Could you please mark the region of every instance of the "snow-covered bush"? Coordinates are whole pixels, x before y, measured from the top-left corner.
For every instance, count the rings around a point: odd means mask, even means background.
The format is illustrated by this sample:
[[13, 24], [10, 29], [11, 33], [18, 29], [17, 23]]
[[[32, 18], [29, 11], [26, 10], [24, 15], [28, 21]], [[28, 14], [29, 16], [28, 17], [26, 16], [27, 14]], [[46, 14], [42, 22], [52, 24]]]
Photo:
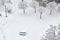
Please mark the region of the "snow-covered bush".
[[36, 8], [40, 7], [39, 6], [39, 3], [36, 1], [32, 1], [30, 4], [31, 7], [34, 8], [36, 14]]
[[19, 9], [23, 9], [25, 15], [25, 10], [28, 6], [27, 2], [23, 1], [24, 2], [20, 2], [18, 5]]
[[58, 31], [57, 40], [60, 40], [60, 22], [58, 25]]
[[46, 35], [41, 38], [41, 40], [60, 40], [60, 24], [59, 22], [58, 26], [56, 26], [50, 25], [50, 28], [46, 31]]
[[50, 30], [49, 28], [46, 32], [46, 36], [45, 34], [44, 38], [41, 39], [45, 40], [56, 40], [56, 32], [55, 34], [56, 30], [56, 26], [50, 25]]

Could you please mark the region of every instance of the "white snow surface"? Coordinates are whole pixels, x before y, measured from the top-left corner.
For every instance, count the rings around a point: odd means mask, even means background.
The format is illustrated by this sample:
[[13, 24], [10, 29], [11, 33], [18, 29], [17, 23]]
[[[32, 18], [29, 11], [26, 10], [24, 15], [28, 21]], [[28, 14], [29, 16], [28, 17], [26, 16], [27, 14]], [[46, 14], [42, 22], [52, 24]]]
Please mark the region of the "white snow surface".
[[[41, 20], [38, 12], [38, 10], [36, 14], [34, 13], [34, 9], [30, 7], [29, 6], [26, 10], [26, 12], [27, 13], [23, 14], [23, 10], [22, 9], [18, 9], [18, 6], [19, 0], [12, 0], [13, 4], [12, 5], [12, 13], [7, 15], [9, 16], [6, 18], [5, 16], [1, 17], [0, 18], [0, 40], [4, 40], [3, 39], [2, 29], [4, 31], [5, 39], [6, 40], [40, 40], [40, 39], [43, 35], [44, 33], [45, 35], [45, 31], [49, 28], [49, 25], [52, 25], [50, 24], [58, 26], [57, 25], [59, 22], [60, 24], [60, 14], [58, 13], [51, 15], [49, 15], [49, 10], [48, 9], [44, 9], [46, 10], [42, 13], [44, 13], [42, 17], [42, 18]], [[21, 36], [20, 37], [19, 32], [27, 32], [27, 35], [25, 36]], [[31, 0], [25, 0], [29, 3]]]

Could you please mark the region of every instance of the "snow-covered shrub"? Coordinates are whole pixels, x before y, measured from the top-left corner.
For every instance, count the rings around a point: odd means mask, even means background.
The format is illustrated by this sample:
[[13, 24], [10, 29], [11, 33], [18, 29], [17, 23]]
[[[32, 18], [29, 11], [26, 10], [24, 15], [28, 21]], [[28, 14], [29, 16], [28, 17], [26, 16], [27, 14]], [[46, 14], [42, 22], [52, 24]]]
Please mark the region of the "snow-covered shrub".
[[27, 2], [23, 1], [24, 2], [20, 2], [18, 5], [19, 9], [23, 9], [25, 15], [25, 10], [28, 6]]
[[50, 25], [50, 28], [46, 31], [46, 35], [42, 37], [42, 39], [40, 40], [60, 40], [60, 24], [59, 22], [58, 26], [56, 26]]
[[57, 38], [57, 40], [60, 40], [60, 24], [59, 22], [58, 27]]
[[50, 27], [46, 32], [46, 36], [45, 34], [44, 38], [41, 39], [45, 40], [56, 40], [56, 36], [57, 38], [55, 31], [56, 33], [56, 26], [50, 25]]
[[40, 7], [39, 6], [38, 2], [36, 1], [32, 1], [30, 4], [31, 7], [34, 8], [36, 14], [36, 8]]

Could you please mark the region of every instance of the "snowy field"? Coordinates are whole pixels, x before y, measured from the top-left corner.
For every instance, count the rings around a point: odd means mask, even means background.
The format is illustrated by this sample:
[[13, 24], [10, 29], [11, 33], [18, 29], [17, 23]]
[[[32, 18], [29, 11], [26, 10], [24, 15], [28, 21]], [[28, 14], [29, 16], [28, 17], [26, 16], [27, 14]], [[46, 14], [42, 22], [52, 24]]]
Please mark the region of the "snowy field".
[[[36, 14], [34, 13], [34, 9], [30, 7], [26, 9], [26, 13], [24, 14], [23, 15], [23, 10], [18, 9], [18, 6], [17, 6], [19, 2], [19, 0], [12, 0], [13, 4], [12, 5], [12, 13], [7, 15], [9, 16], [7, 18], [3, 16], [4, 17], [0, 17], [0, 40], [4, 40], [3, 38], [2, 29], [3, 29], [5, 37], [5, 40], [41, 40], [39, 39], [41, 38], [44, 33], [45, 35], [45, 31], [50, 27], [48, 26], [52, 24], [53, 25], [58, 25], [56, 24], [60, 23], [60, 14], [59, 13], [51, 15], [48, 14], [48, 10], [46, 8], [45, 13], [45, 15], [44, 13], [42, 18], [41, 20], [38, 12]], [[19, 32], [27, 32], [27, 35], [25, 36], [21, 36], [20, 37]], [[25, 0], [29, 3], [31, 0]], [[32, 10], [32, 11], [31, 12], [31, 10]]]

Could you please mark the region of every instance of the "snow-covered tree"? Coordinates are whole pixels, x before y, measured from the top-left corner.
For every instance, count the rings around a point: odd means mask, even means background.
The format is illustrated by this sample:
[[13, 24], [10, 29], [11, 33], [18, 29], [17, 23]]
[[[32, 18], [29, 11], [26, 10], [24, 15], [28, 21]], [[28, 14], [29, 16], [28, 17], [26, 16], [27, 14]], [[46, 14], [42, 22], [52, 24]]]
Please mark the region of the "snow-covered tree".
[[55, 0], [53, 0], [48, 0], [48, 2], [51, 2]]
[[[46, 3], [48, 3], [48, 0], [33, 0], [33, 1], [36, 1], [39, 2], [40, 7], [41, 5], [45, 5]], [[45, 3], [45, 4], [44, 3]]]
[[32, 1], [42, 2], [42, 0], [34, 0]]
[[4, 5], [6, 4], [4, 3], [12, 3], [12, 1], [10, 0], [1, 0], [1, 4]]
[[31, 7], [34, 8], [36, 14], [36, 8], [40, 7], [39, 6], [39, 3], [36, 1], [32, 1], [30, 4]]
[[56, 40], [56, 32], [55, 34], [56, 30], [56, 26], [50, 25], [50, 30], [49, 28], [46, 32], [45, 38], [43, 38], [41, 39], [48, 40]]
[[18, 5], [19, 9], [23, 9], [25, 15], [25, 10], [28, 6], [27, 2], [23, 1], [24, 2], [20, 2]]
[[9, 10], [7, 8], [8, 4], [7, 6], [6, 4], [12, 3], [11, 0], [0, 0], [1, 5], [0, 3], [0, 5], [3, 6], [4, 6], [4, 8], [6, 16], [7, 18], [7, 14]]
[[21, 1], [23, 2], [24, 0]]
[[48, 2], [48, 0], [43, 0], [42, 2], [42, 6], [45, 7], [46, 7], [46, 6]]
[[58, 3], [58, 13], [60, 13], [60, 3]]
[[57, 5], [55, 1], [51, 1], [53, 2], [49, 2], [47, 5], [47, 6], [50, 11], [50, 15], [52, 15], [53, 10], [55, 10]]
[[40, 13], [40, 19], [42, 19], [42, 16], [44, 12], [45, 8], [46, 7], [41, 6], [38, 8], [38, 12]]

